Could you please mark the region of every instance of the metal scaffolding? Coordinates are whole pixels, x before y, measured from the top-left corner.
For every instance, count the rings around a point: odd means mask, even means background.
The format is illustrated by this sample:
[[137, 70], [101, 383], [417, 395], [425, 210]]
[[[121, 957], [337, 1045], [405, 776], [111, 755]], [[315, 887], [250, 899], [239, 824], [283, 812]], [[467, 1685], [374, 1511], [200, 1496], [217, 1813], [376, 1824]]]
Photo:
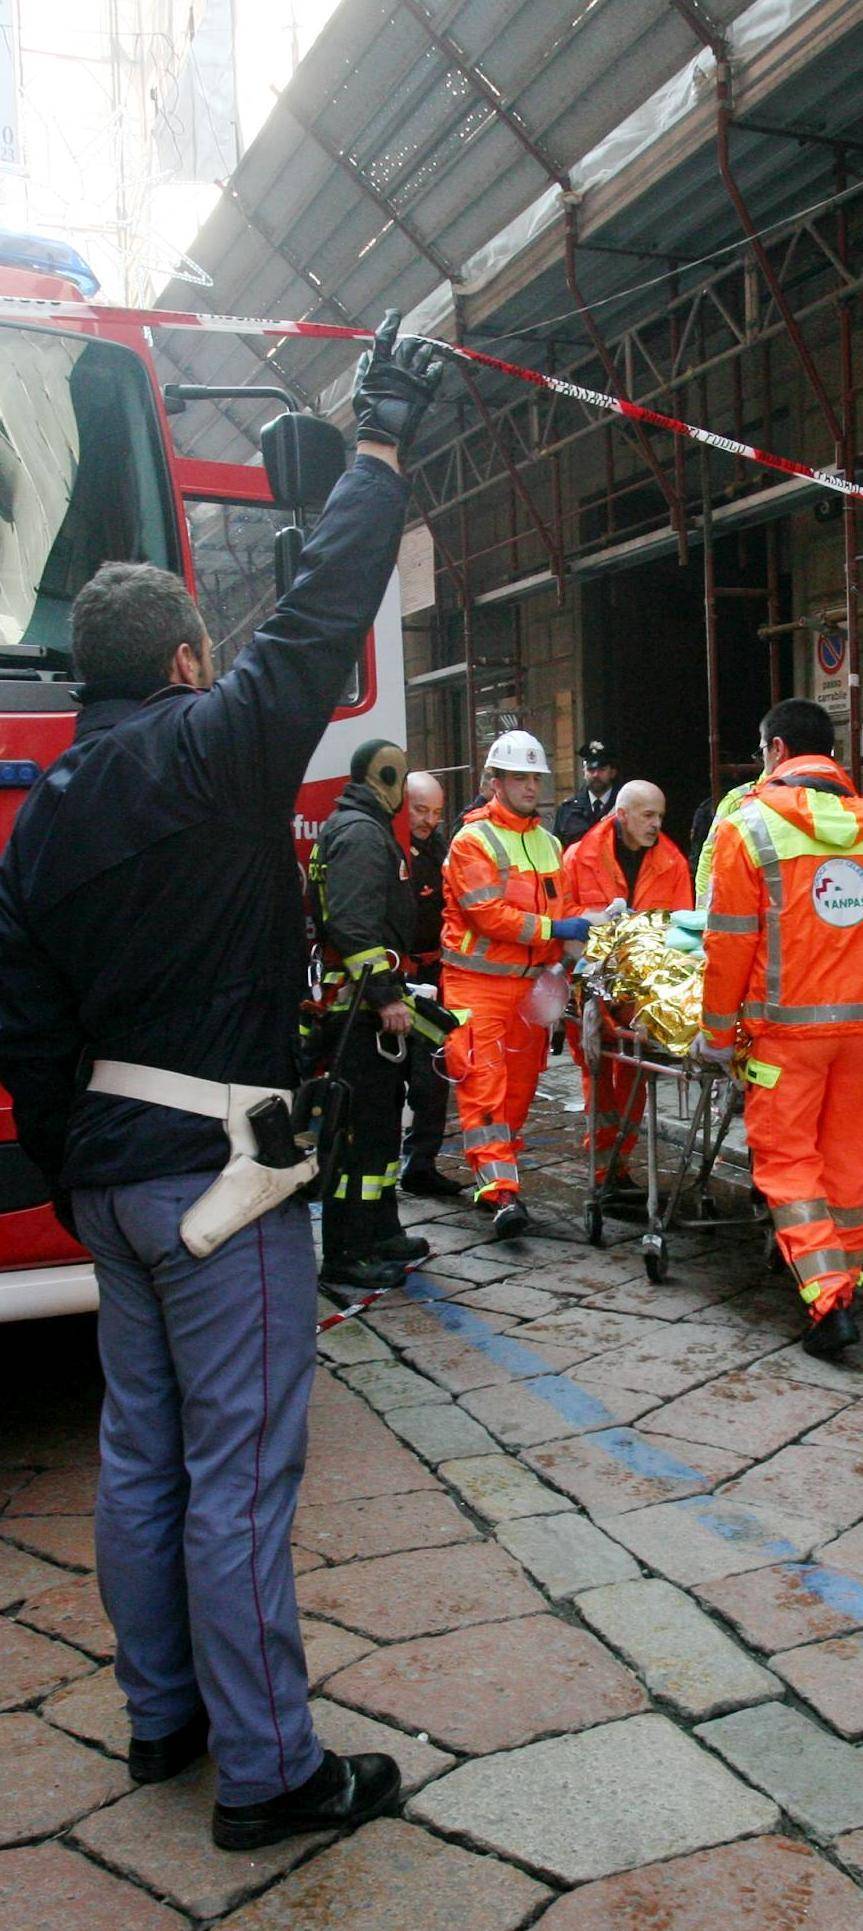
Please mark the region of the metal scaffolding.
[[[734, 592], [714, 581], [715, 492], [761, 506], [766, 521], [781, 493], [765, 473], [738, 468], [721, 484], [706, 455], [677, 440], [671, 452], [672, 485], [651, 442], [630, 449], [624, 478], [614, 462], [621, 426], [555, 394], [517, 393], [489, 407], [469, 370], [466, 383], [476, 409], [418, 467], [415, 484], [436, 543], [457, 525], [459, 548], [449, 562], [483, 603], [505, 588], [513, 601], [553, 582], [559, 590], [599, 559], [670, 527], [681, 564], [693, 539], [703, 547], [706, 673], [712, 791], [719, 793], [717, 600]], [[562, 245], [568, 284], [589, 342], [562, 360], [560, 333], [546, 344], [549, 368], [588, 385], [681, 415], [688, 397], [698, 397], [702, 417], [714, 426], [720, 375], [731, 374], [719, 407], [732, 415], [727, 430], [741, 439], [747, 409], [749, 438], [765, 448], [786, 447], [792, 425], [776, 402], [776, 356], [797, 358], [814, 396], [826, 439], [817, 459], [853, 476], [857, 459], [853, 308], [863, 280], [855, 270], [853, 241], [863, 241], [863, 182], [848, 183], [841, 143], [835, 143], [835, 190], [829, 212], [800, 216], [763, 242], [730, 167], [727, 74], [719, 68], [717, 146], [720, 169], [747, 244], [732, 261], [681, 291], [678, 276], [667, 283], [667, 298], [649, 314], [606, 340], [583, 301], [575, 278], [573, 216], [565, 206]], [[843, 502], [846, 598], [843, 616], [849, 655], [852, 769], [857, 782], [861, 773], [856, 508], [850, 497]], [[566, 503], [561, 485], [561, 462], [597, 438], [604, 443], [605, 487]], [[768, 639], [771, 698], [779, 696], [777, 544], [775, 528], [769, 526], [766, 584], [744, 593], [763, 598], [768, 623], [758, 629]], [[807, 331], [834, 321], [840, 382], [834, 401], [807, 339]], [[482, 506], [501, 499], [510, 506], [507, 531], [483, 537]], [[474, 685], [473, 624], [467, 601], [464, 656], [468, 689]]]

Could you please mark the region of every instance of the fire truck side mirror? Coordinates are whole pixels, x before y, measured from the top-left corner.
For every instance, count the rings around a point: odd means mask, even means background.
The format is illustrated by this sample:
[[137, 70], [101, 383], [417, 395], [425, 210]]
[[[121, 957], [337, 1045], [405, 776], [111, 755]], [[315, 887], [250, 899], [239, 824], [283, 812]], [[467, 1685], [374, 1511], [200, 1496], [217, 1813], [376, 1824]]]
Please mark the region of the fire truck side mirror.
[[345, 447], [341, 434], [333, 425], [313, 416], [286, 412], [261, 428], [260, 435], [261, 448], [268, 481], [278, 507], [295, 511], [321, 507], [345, 468]]
[[289, 526], [277, 531], [274, 541], [274, 570], [277, 596], [280, 600], [292, 587], [303, 545], [303, 531], [295, 526]]

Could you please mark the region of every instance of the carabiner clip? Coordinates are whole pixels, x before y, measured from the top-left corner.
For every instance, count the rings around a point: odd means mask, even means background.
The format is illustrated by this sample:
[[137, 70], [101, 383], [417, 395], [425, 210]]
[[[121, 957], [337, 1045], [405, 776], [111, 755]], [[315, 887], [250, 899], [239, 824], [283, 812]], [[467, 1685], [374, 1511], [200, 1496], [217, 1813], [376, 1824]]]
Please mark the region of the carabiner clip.
[[307, 973], [307, 977], [311, 998], [316, 1004], [321, 1003], [323, 996], [321, 986], [323, 974], [323, 958], [321, 944], [317, 944], [311, 949]]
[[379, 1055], [394, 1064], [401, 1064], [407, 1058], [407, 1042], [405, 1034], [397, 1034], [378, 1032], [376, 1039], [376, 1048]]

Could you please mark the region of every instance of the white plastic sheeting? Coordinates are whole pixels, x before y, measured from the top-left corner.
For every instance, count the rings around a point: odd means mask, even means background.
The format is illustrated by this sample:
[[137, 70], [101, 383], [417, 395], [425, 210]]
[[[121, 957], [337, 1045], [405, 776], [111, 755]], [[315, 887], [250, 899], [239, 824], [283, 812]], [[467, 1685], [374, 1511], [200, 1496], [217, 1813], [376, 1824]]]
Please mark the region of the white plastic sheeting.
[[[681, 121], [714, 87], [716, 62], [707, 47], [597, 145], [569, 173], [573, 192], [581, 196], [611, 180]], [[549, 189], [462, 265], [458, 287], [467, 294], [476, 294], [561, 218], [561, 192], [556, 186]], [[820, 4], [820, 0], [758, 0], [731, 25], [726, 37], [733, 66], [748, 62]], [[448, 338], [452, 336], [452, 292], [449, 283], [442, 283], [403, 319], [404, 332]], [[325, 414], [334, 415], [346, 404], [353, 378], [350, 372], [331, 385], [320, 401]]]

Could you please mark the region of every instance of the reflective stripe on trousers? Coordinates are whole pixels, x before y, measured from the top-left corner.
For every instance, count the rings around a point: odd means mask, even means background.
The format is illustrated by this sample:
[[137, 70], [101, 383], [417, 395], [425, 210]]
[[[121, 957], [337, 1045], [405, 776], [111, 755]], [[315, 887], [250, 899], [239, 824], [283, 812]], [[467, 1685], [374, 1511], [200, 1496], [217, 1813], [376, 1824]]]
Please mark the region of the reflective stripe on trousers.
[[453, 1009], [471, 1009], [471, 1021], [449, 1036], [446, 1045], [446, 1066], [451, 1080], [464, 1136], [465, 1156], [474, 1173], [477, 1191], [518, 1190], [517, 1155], [521, 1145], [520, 1136], [548, 1050], [547, 1030], [526, 1023], [520, 1011], [528, 989], [523, 978], [482, 976], [462, 963], [458, 969], [445, 965], [442, 988], [444, 1003]]
[[771, 1031], [758, 1034], [758, 1058], [781, 1070], [775, 1086], [748, 1085], [745, 1102], [746, 1129], [753, 1160], [753, 1178], [773, 1212], [779, 1247], [802, 1288], [826, 1275], [856, 1278], [863, 1239], [863, 1148], [858, 1128], [860, 1092], [863, 1088], [863, 1034], [857, 1031], [794, 1037]]

